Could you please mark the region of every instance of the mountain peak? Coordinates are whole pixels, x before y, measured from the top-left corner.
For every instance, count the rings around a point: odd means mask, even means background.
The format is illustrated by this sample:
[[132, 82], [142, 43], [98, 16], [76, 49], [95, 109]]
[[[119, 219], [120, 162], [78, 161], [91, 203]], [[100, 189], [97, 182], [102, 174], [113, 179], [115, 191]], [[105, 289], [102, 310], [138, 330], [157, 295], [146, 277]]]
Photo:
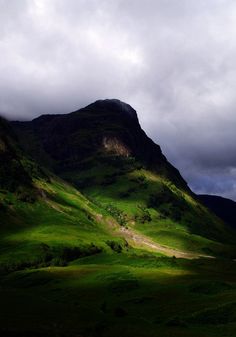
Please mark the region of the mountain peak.
[[30, 144], [35, 145], [30, 149], [29, 143], [25, 144], [25, 149], [29, 150], [31, 155], [38, 160], [39, 153], [44, 155], [40, 159], [45, 166], [45, 158], [50, 158], [51, 164], [56, 172], [61, 174], [73, 170], [77, 170], [93, 157], [93, 163], [100, 160], [105, 156], [131, 157], [146, 167], [157, 172], [184, 189], [188, 189], [187, 184], [176, 169], [170, 164], [162, 153], [160, 147], [151, 140], [145, 133], [140, 126], [136, 111], [129, 105], [117, 99], [106, 99], [104, 100], [99, 100], [81, 109], [68, 114], [60, 115], [47, 115], [26, 123], [19, 122], [13, 123], [18, 132], [24, 133], [21, 139], [27, 139], [32, 138]]
[[97, 117], [102, 116], [106, 113], [106, 118], [110, 116], [111, 120], [113, 118], [121, 118], [124, 122], [128, 123], [137, 124], [139, 125], [138, 117], [136, 111], [128, 104], [118, 99], [102, 99], [94, 102], [83, 108], [72, 113], [73, 114], [77, 114], [77, 113], [81, 114], [81, 112], [85, 111], [89, 111], [89, 113], [94, 113]]
[[98, 100], [91, 104], [90, 106], [93, 105], [99, 108], [104, 108], [109, 109], [114, 111], [119, 112], [133, 119], [137, 119], [137, 114], [135, 110], [128, 104], [118, 99], [106, 99], [102, 100]]

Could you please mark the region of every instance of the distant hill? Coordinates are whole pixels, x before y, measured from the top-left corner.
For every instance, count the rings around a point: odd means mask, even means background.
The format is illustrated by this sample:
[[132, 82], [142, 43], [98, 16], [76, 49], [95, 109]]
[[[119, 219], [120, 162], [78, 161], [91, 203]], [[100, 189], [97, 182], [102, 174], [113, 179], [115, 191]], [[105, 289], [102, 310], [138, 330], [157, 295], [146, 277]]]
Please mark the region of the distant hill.
[[229, 199], [218, 196], [212, 195], [198, 195], [199, 200], [204, 204], [220, 218], [231, 226], [235, 228], [236, 228], [236, 202]]

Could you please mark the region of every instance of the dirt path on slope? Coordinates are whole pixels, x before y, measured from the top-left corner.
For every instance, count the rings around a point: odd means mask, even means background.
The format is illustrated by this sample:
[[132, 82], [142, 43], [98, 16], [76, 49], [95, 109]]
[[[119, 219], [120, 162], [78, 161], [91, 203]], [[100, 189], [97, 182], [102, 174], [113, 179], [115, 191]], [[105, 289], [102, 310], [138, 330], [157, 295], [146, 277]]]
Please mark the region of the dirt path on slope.
[[176, 256], [174, 257], [179, 258], [194, 259], [203, 257], [206, 258], [214, 258], [214, 256], [204, 255], [198, 253], [190, 252], [184, 252], [180, 250], [174, 249], [167, 246], [164, 246], [157, 243], [148, 238], [144, 235], [136, 232], [132, 229], [124, 228], [124, 227], [120, 229], [121, 234], [122, 234], [127, 241], [127, 242], [131, 244], [140, 246], [147, 247], [157, 252], [163, 253], [164, 254], [168, 256]]

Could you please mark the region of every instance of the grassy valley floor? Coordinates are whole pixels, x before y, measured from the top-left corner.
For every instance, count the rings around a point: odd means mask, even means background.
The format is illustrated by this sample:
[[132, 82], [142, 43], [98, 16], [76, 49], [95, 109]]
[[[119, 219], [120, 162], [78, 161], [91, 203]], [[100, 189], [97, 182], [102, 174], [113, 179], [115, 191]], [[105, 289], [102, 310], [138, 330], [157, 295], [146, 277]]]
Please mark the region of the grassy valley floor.
[[96, 255], [75, 260], [65, 267], [50, 267], [18, 271], [2, 276], [0, 292], [1, 304], [1, 312], [0, 319], [1, 333], [5, 336], [105, 336], [123, 336], [131, 337], [136, 336], [185, 337], [231, 337], [236, 336], [236, 262], [216, 259], [199, 259], [191, 260], [170, 258], [137, 250], [131, 249], [122, 253], [101, 253]]

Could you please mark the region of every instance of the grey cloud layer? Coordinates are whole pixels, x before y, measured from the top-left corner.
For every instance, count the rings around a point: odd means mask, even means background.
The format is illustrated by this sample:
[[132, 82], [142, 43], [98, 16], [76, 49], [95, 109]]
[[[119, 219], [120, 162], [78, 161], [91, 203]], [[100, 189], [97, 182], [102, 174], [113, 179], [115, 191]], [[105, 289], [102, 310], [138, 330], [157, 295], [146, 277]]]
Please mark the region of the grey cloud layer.
[[235, 149], [236, 137], [236, 94], [236, 3], [232, 0], [52, 0], [0, 0], [0, 77], [0, 113], [11, 119], [30, 119], [44, 113], [56, 113], [69, 112], [101, 98], [118, 98], [131, 104], [138, 112], [142, 126], [152, 138], [158, 142], [167, 156], [181, 171], [192, 187], [198, 192], [218, 193], [236, 199], [236, 153]]

